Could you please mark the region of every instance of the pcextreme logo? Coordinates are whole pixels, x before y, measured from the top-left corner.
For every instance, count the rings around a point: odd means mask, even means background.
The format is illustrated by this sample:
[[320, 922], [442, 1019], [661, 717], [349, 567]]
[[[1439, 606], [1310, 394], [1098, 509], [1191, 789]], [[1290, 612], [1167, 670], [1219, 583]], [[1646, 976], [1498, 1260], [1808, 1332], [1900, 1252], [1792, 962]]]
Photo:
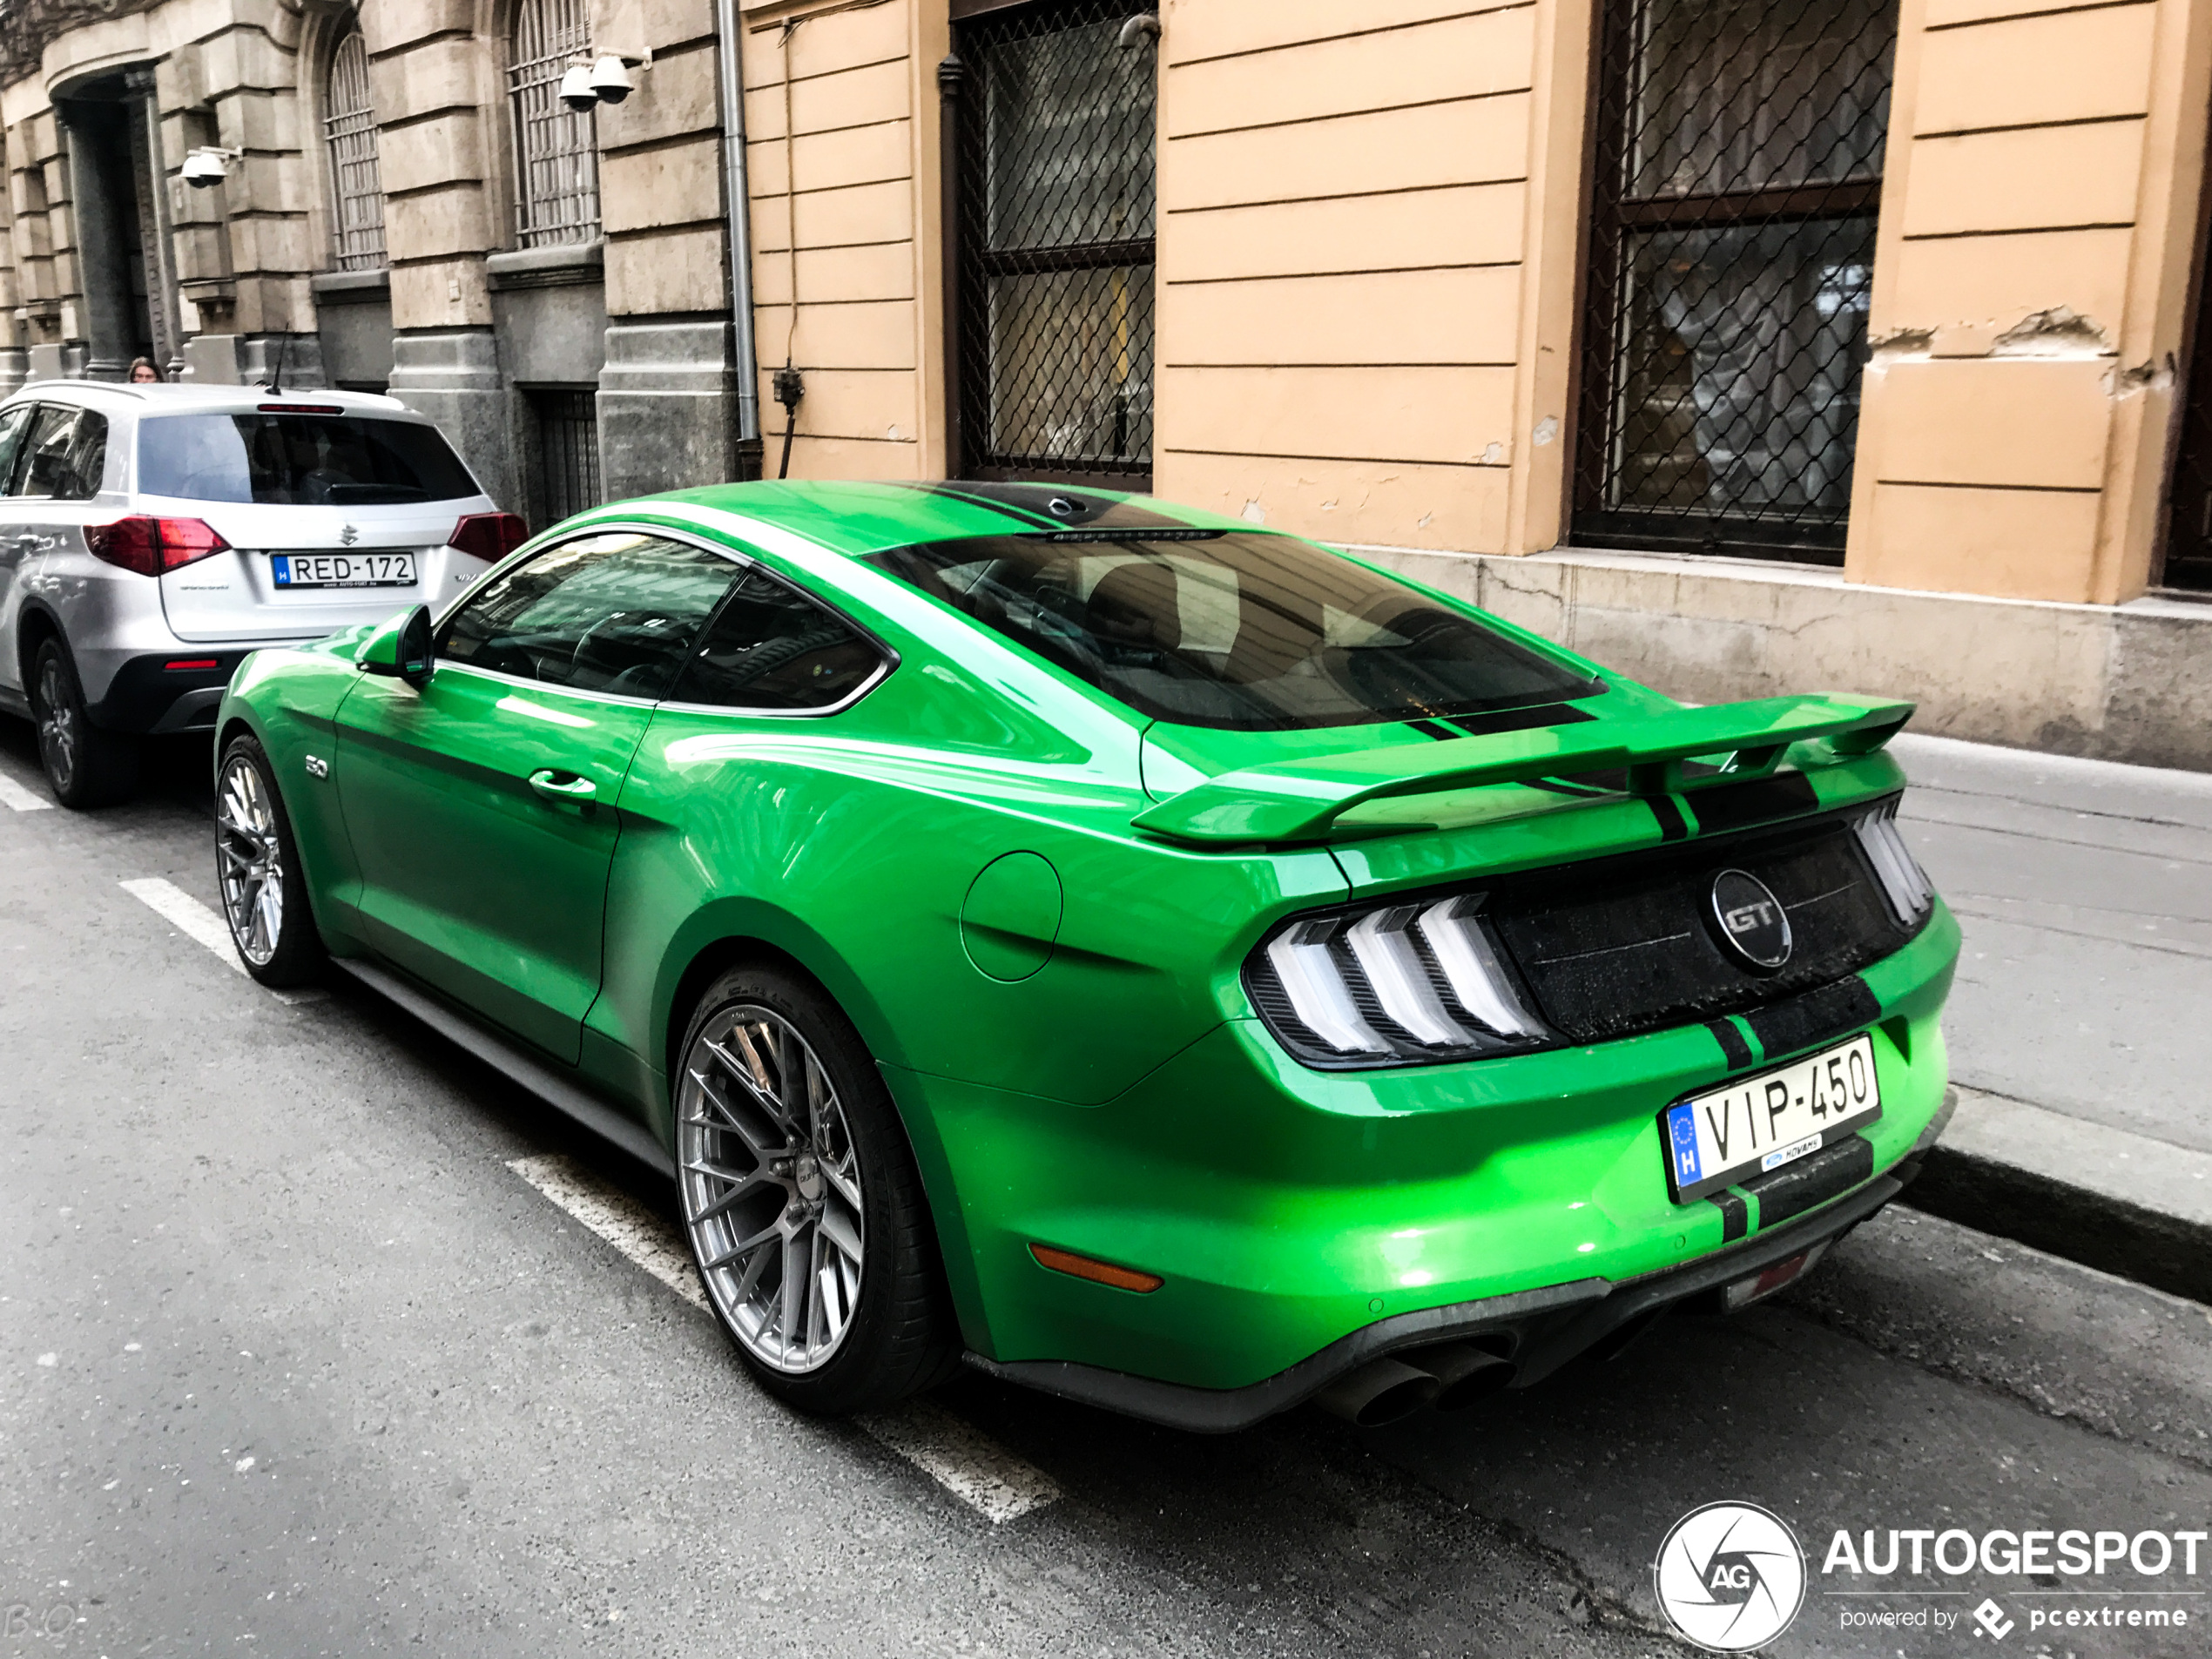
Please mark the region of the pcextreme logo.
[[1793, 1532], [1779, 1517], [1755, 1505], [1724, 1501], [1705, 1505], [1680, 1519], [1663, 1539], [1653, 1568], [1656, 1598], [1668, 1620], [1684, 1638], [1709, 1650], [1727, 1653], [1750, 1652], [1768, 1644], [1787, 1629], [1802, 1606], [1806, 1588], [1806, 1560]]

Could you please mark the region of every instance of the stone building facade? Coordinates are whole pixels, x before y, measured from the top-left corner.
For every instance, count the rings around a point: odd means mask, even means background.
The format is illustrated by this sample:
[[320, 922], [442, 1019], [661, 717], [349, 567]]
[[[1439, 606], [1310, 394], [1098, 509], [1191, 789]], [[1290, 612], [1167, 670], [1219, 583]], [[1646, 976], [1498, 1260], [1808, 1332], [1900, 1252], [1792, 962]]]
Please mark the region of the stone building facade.
[[[1143, 489], [1367, 550], [1693, 698], [1824, 685], [1918, 696], [1929, 730], [2212, 766], [2212, 358], [2200, 347], [2212, 0], [0, 0], [0, 387], [28, 375], [114, 374], [141, 353], [192, 377], [381, 386], [442, 420], [495, 493], [541, 524], [587, 501], [749, 474], [787, 465], [792, 475], [1031, 476]], [[629, 64], [631, 96], [575, 115], [552, 89], [578, 54]], [[195, 152], [223, 158], [221, 183], [192, 189], [180, 172]]]

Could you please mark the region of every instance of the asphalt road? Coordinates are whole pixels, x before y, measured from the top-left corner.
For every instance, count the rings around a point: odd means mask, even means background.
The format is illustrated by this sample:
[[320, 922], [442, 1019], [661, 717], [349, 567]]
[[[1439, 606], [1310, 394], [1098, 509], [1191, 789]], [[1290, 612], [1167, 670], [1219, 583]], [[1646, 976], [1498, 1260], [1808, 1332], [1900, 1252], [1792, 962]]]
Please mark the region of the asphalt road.
[[[1858, 1578], [1819, 1571], [1836, 1529], [2202, 1531], [2212, 1522], [2212, 1312], [1898, 1209], [1859, 1231], [1803, 1288], [1729, 1321], [1669, 1320], [1622, 1357], [1471, 1413], [1363, 1433], [1309, 1410], [1219, 1440], [1153, 1429], [968, 1378], [904, 1420], [865, 1427], [799, 1419], [752, 1388], [708, 1318], [639, 1264], [665, 1231], [666, 1195], [641, 1173], [374, 997], [354, 990], [290, 1005], [261, 990], [120, 884], [158, 878], [213, 903], [203, 752], [166, 754], [142, 801], [98, 816], [0, 809], [0, 1655], [1406, 1655], [1681, 1654], [1659, 1622], [1649, 1565], [1667, 1527], [1699, 1503], [1746, 1499], [1787, 1519], [1812, 1554], [1811, 1595], [1777, 1653], [2203, 1654], [2212, 1548], [2198, 1576]], [[641, 1221], [619, 1250], [511, 1167], [557, 1168]], [[2190, 1628], [2035, 1631], [2029, 1614], [2070, 1608], [2187, 1610]], [[0, 719], [0, 775], [41, 795], [24, 728]], [[996, 1468], [1035, 1506], [1000, 1522], [972, 1497]], [[1975, 1635], [1970, 1611], [1989, 1596], [2009, 1622], [2002, 1639]], [[1867, 1623], [1885, 1609], [1931, 1623]]]

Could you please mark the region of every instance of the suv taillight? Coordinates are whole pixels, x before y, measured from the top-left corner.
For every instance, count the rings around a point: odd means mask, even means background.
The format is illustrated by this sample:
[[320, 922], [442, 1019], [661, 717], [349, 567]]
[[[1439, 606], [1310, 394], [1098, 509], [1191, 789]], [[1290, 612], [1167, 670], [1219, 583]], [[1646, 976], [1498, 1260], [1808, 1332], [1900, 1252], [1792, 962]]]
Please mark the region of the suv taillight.
[[102, 525], [87, 525], [84, 533], [89, 551], [104, 561], [141, 575], [157, 576], [230, 549], [230, 544], [211, 527], [200, 520], [134, 515]]
[[528, 527], [519, 516], [509, 513], [471, 514], [461, 517], [448, 540], [449, 546], [489, 563], [496, 563], [528, 539]]

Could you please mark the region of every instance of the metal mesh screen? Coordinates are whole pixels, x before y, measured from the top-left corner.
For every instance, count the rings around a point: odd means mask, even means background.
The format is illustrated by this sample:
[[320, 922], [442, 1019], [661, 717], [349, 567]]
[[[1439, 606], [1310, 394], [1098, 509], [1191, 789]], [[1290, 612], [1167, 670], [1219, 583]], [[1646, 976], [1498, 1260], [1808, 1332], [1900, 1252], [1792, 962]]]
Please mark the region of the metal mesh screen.
[[2212, 307], [2205, 303], [2212, 290], [2212, 260], [2205, 260], [2200, 249], [2198, 311], [2190, 368], [2183, 395], [2180, 432], [2169, 482], [2162, 585], [2193, 590], [2212, 590]]
[[1895, 0], [1605, 0], [1601, 31], [1600, 98], [1572, 539], [1576, 543], [1840, 561], [1848, 507], [1897, 18]]
[[363, 36], [357, 29], [341, 41], [333, 57], [327, 84], [324, 127], [333, 189], [333, 223], [336, 267], [341, 270], [374, 269], [386, 264], [386, 254], [376, 124], [369, 84], [368, 56]]
[[533, 529], [543, 529], [574, 514], [599, 504], [602, 498], [595, 393], [580, 390], [536, 390], [527, 394], [536, 432]]
[[979, 477], [1087, 478], [1144, 489], [1151, 469], [1154, 399], [1157, 50], [1147, 34], [1121, 45], [1121, 30], [1137, 8], [1094, 0], [1048, 0], [988, 13], [960, 26], [954, 44], [964, 68], [958, 140], [957, 225], [961, 319], [955, 345], [964, 471]]
[[585, 0], [522, 0], [516, 10], [509, 74], [515, 138], [517, 242], [523, 247], [590, 240], [598, 234], [600, 219], [594, 111], [571, 111], [557, 98], [557, 86], [571, 59], [588, 51], [589, 31]]

